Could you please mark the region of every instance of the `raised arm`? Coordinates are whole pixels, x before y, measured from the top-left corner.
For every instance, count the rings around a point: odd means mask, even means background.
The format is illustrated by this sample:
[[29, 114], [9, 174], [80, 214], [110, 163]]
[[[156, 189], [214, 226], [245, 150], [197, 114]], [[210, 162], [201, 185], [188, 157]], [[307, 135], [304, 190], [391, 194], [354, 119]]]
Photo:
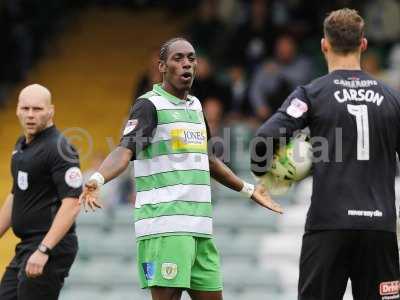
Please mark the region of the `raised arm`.
[[98, 171], [94, 174], [91, 177], [85, 184], [83, 188], [83, 192], [79, 198], [79, 202], [83, 204], [85, 211], [87, 211], [87, 207], [94, 211], [96, 207], [97, 208], [102, 208], [102, 205], [99, 200], [99, 195], [100, 189], [102, 185], [120, 175], [127, 167], [134, 154], [130, 149], [123, 147], [119, 146], [111, 152], [103, 162], [100, 167]]
[[88, 206], [93, 211], [97, 208], [103, 208], [99, 200], [99, 192], [102, 185], [120, 175], [127, 167], [130, 161], [134, 159], [136, 154], [147, 147], [154, 133], [157, 122], [157, 114], [154, 105], [147, 99], [142, 98], [137, 100], [130, 113], [128, 121], [126, 123], [122, 138], [119, 146], [111, 152], [103, 162], [99, 169], [95, 172], [84, 186], [83, 191], [80, 197], [80, 202], [84, 204], [85, 211]]
[[223, 185], [231, 189], [242, 193], [253, 200], [260, 205], [266, 208], [279, 213], [283, 213], [283, 210], [280, 205], [274, 202], [264, 187], [260, 185], [254, 188], [254, 186], [245, 182], [236, 175], [221, 161], [217, 158], [211, 154], [209, 154], [210, 175], [217, 181]]
[[251, 172], [257, 176], [263, 176], [268, 170], [273, 157], [274, 152], [279, 145], [283, 144], [287, 144], [288, 140], [296, 131], [304, 128], [308, 125], [311, 107], [304, 88], [299, 86], [285, 101], [277, 112], [272, 116], [257, 130], [255, 139], [252, 141], [250, 150], [251, 156]]

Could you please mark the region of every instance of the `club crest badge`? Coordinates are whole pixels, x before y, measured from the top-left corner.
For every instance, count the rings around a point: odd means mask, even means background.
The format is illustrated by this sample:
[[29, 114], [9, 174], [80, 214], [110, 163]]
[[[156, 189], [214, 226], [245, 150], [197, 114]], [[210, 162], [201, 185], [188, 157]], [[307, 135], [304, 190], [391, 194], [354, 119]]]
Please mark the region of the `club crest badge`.
[[174, 279], [177, 275], [178, 271], [178, 267], [177, 264], [171, 263], [163, 263], [161, 267], [161, 271], [163, 278], [170, 280]]

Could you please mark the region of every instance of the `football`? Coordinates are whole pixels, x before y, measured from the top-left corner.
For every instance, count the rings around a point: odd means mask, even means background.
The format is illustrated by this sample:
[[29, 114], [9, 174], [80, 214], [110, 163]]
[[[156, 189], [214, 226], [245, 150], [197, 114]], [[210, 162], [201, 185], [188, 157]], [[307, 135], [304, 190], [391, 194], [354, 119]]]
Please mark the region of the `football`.
[[274, 155], [270, 170], [264, 175], [258, 178], [258, 181], [265, 186], [273, 194], [278, 195], [287, 192], [290, 187], [294, 182], [302, 180], [310, 174], [312, 165], [312, 147], [309, 141], [309, 137], [306, 133], [302, 132], [293, 137], [288, 144], [278, 149]]

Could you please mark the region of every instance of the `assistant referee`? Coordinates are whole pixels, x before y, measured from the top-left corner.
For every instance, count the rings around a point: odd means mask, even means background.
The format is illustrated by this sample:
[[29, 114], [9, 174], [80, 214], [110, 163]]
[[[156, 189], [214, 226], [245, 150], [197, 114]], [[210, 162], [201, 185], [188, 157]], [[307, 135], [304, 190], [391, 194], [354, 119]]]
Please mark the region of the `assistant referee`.
[[0, 239], [11, 226], [14, 233], [22, 241], [16, 246], [15, 255], [7, 268], [0, 285], [0, 300], [54, 300], [58, 298], [61, 289], [75, 258], [78, 248], [74, 222], [79, 213], [80, 207], [78, 197], [81, 192], [82, 176], [79, 166], [79, 158], [76, 152], [63, 135], [57, 130], [53, 124], [54, 107], [51, 101], [51, 94], [45, 87], [36, 84], [25, 87], [20, 93], [17, 108], [17, 115], [25, 134], [18, 139], [13, 152], [11, 166], [13, 181], [12, 189], [5, 202], [0, 212]]

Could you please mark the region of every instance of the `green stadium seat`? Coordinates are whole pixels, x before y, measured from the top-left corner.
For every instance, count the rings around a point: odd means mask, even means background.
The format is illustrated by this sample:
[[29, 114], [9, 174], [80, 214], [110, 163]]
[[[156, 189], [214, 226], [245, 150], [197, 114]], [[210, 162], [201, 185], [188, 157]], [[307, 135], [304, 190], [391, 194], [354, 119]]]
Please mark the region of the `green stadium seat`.
[[279, 275], [275, 270], [272, 270], [259, 268], [255, 262], [252, 266], [238, 262], [237, 264], [225, 265], [222, 266], [224, 286], [228, 289], [233, 291], [240, 292], [246, 289], [261, 288], [267, 291], [280, 292], [281, 288], [281, 283]]
[[233, 235], [225, 236], [215, 236], [215, 242], [223, 258], [236, 258], [237, 260], [241, 260], [245, 259], [247, 260], [256, 261], [258, 257], [261, 250], [260, 238], [255, 235]]
[[131, 300], [129, 299], [136, 300], [146, 300], [151, 299], [150, 293], [149, 290], [145, 290], [141, 289], [138, 287], [123, 287], [125, 288], [113, 289], [106, 294], [100, 299], [105, 300]]
[[90, 211], [86, 213], [82, 212], [80, 213], [76, 221], [78, 230], [81, 228], [87, 227], [92, 228], [103, 230], [108, 230], [110, 226], [110, 222], [111, 220], [109, 215], [104, 213], [103, 211], [99, 211], [93, 212]]
[[113, 225], [115, 230], [115, 227], [124, 227], [124, 229], [132, 229], [132, 233], [133, 232], [134, 224], [134, 207], [131, 205], [120, 205], [122, 206], [117, 206], [114, 211], [113, 220]]
[[84, 287], [114, 288], [131, 287], [139, 287], [136, 265], [134, 260], [127, 262], [122, 261], [111, 258], [103, 258], [92, 261], [85, 262], [79, 261], [72, 267], [70, 276], [68, 280], [69, 285], [77, 288]]
[[215, 227], [226, 227], [234, 229], [238, 231], [247, 232], [249, 231], [262, 233], [269, 232], [277, 230], [277, 218], [279, 217], [268, 210], [258, 206], [259, 205], [250, 205], [247, 207], [244, 205], [239, 207], [239, 209], [235, 210], [228, 205], [224, 206], [216, 206], [214, 210], [213, 218]]
[[82, 288], [76, 289], [72, 288], [64, 287], [61, 292], [60, 295], [59, 300], [90, 300], [103, 299], [104, 293], [105, 292], [100, 289], [97, 288], [93, 289], [89, 289]]
[[108, 256], [109, 257], [116, 257], [119, 259], [133, 259], [136, 254], [136, 242], [134, 232], [122, 231], [115, 230], [109, 233], [94, 233], [90, 236], [86, 235], [83, 237], [79, 236], [79, 240], [80, 250], [78, 254], [80, 258], [85, 259]]
[[297, 294], [295, 293], [279, 293], [267, 291], [250, 291], [243, 293], [238, 296], [237, 300], [296, 300], [297, 298]]

